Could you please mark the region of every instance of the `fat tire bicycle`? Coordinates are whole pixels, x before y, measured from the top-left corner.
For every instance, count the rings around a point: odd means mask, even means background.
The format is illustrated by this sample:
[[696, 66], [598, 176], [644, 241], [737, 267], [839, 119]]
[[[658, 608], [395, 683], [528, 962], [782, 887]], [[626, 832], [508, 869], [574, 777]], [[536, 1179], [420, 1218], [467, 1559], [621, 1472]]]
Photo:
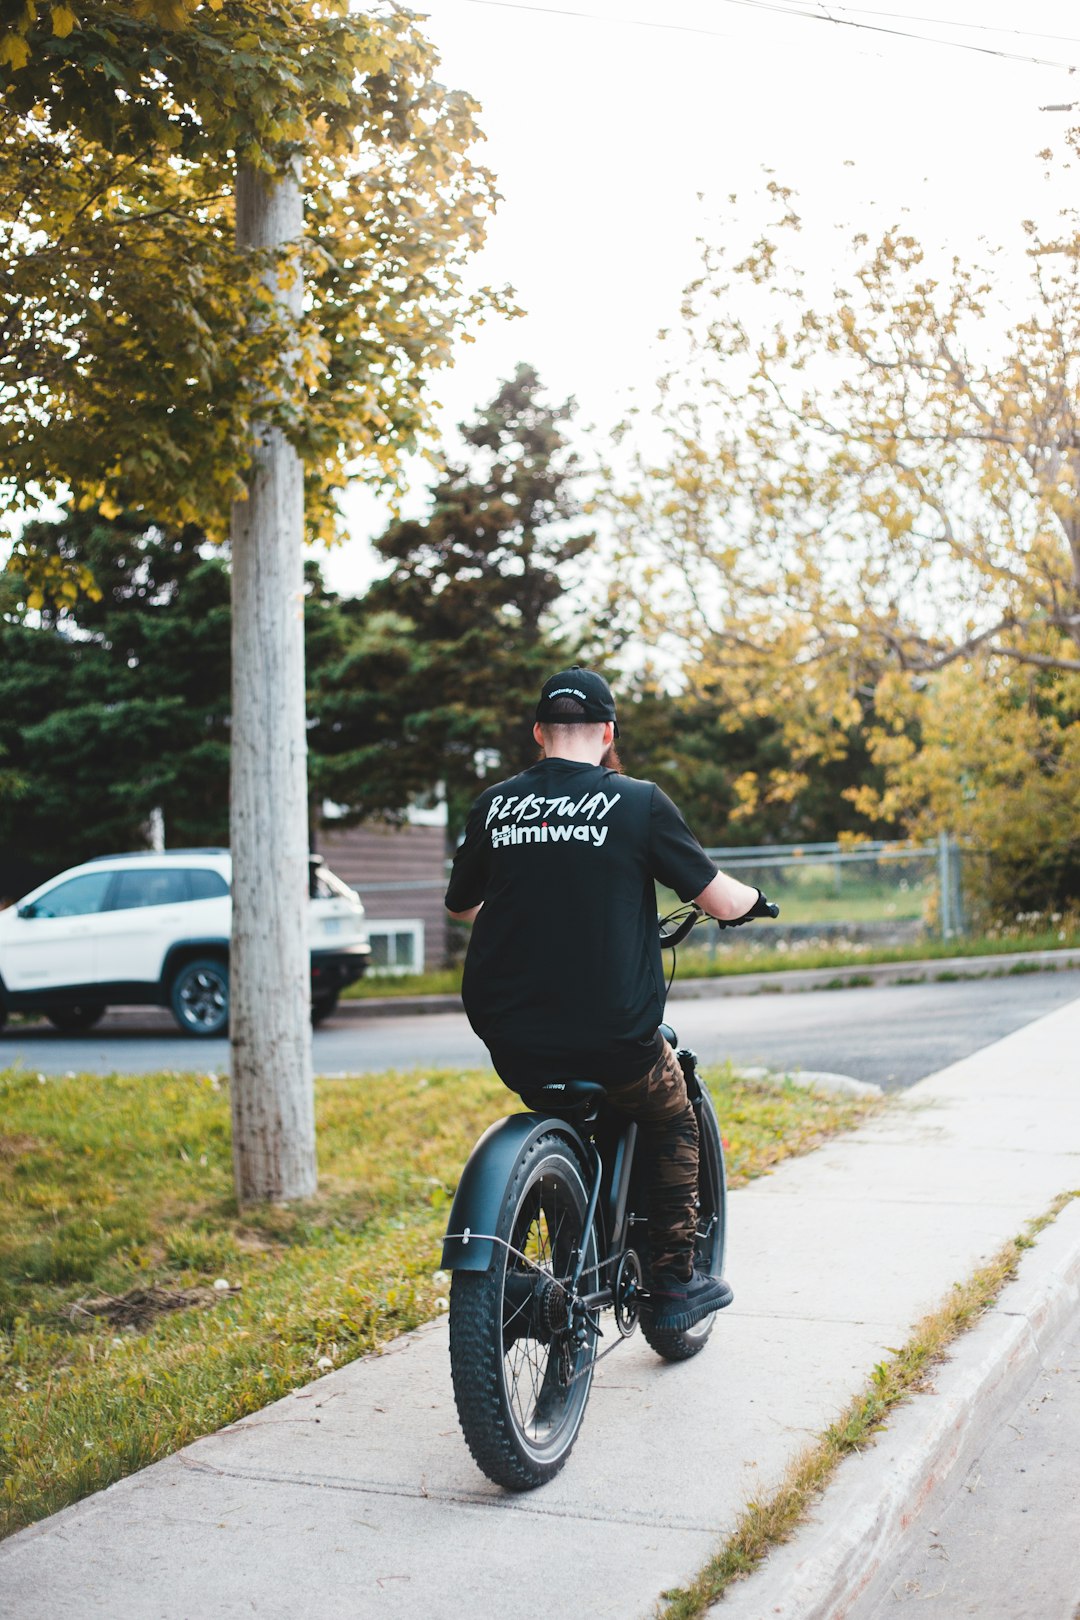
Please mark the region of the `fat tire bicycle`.
[[[701, 1353], [713, 1331], [716, 1313], [681, 1331], [658, 1326], [649, 1295], [648, 1170], [638, 1151], [638, 1125], [608, 1110], [603, 1086], [591, 1082], [571, 1081], [542, 1087], [527, 1099], [529, 1111], [508, 1116], [489, 1127], [470, 1154], [452, 1206], [441, 1264], [452, 1273], [449, 1314], [452, 1383], [459, 1420], [469, 1450], [485, 1476], [511, 1491], [533, 1489], [547, 1482], [565, 1465], [581, 1427], [597, 1362], [640, 1327], [647, 1343], [662, 1359], [679, 1363]], [[711, 1100], [698, 1079], [696, 1057], [665, 1023], [660, 1030], [677, 1055], [699, 1126], [698, 1223], [694, 1265], [713, 1276], [722, 1272], [726, 1233], [726, 1179], [722, 1137]], [[674, 948], [706, 914], [691, 904], [660, 920], [661, 944]], [[616, 1334], [612, 1345], [600, 1350], [602, 1311], [611, 1310]], [[761, 915], [779, 914], [763, 900]]]

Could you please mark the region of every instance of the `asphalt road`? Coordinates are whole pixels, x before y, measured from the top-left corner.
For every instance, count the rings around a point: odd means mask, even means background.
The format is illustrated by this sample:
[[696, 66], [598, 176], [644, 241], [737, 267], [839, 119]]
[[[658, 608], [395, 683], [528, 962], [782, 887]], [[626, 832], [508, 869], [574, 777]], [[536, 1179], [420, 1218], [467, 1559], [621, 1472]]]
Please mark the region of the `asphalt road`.
[[[969, 1054], [1080, 995], [1080, 970], [1002, 978], [678, 1001], [668, 1009], [681, 1042], [694, 1048], [704, 1062], [733, 1061], [779, 1069], [828, 1070], [898, 1090]], [[0, 1065], [21, 1064], [38, 1071], [151, 1072], [157, 1070], [227, 1071], [228, 1049], [226, 1041], [196, 1041], [181, 1035], [166, 1012], [141, 1009], [109, 1014], [91, 1034], [75, 1039], [58, 1034], [46, 1023], [10, 1027], [0, 1035]], [[339, 1013], [314, 1033], [315, 1072], [325, 1075], [384, 1069], [484, 1064], [487, 1054], [461, 1014], [363, 1017]]]

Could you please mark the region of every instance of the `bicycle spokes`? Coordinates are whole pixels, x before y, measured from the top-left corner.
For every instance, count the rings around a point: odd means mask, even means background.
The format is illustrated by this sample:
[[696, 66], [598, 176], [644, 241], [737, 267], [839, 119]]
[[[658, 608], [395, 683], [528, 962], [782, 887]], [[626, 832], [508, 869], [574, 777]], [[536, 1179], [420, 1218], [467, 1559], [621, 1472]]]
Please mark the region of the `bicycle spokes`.
[[589, 1348], [575, 1339], [569, 1276], [580, 1238], [580, 1214], [565, 1199], [559, 1182], [540, 1179], [530, 1190], [519, 1211], [510, 1242], [503, 1296], [503, 1332], [505, 1388], [517, 1426], [531, 1441], [541, 1443], [557, 1430], [565, 1415], [566, 1393], [579, 1362], [589, 1357]]

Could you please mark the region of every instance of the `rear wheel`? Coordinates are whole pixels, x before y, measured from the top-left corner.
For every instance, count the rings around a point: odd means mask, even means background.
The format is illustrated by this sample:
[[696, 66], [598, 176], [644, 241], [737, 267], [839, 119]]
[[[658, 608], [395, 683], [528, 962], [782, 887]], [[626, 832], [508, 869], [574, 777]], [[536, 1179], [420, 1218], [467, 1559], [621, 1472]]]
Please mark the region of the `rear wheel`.
[[[714, 1108], [707, 1092], [701, 1085], [700, 1096], [693, 1101], [699, 1124], [699, 1221], [694, 1264], [696, 1269], [714, 1276], [722, 1275], [726, 1232], [726, 1182], [722, 1140]], [[709, 1338], [716, 1320], [715, 1311], [687, 1330], [662, 1330], [655, 1327], [648, 1305], [643, 1303], [640, 1318], [643, 1336], [657, 1354], [669, 1361], [683, 1361], [699, 1353]]]
[[88, 1002], [79, 1004], [46, 1008], [46, 1017], [57, 1029], [65, 1033], [78, 1033], [88, 1030], [100, 1021], [106, 1009], [105, 1002]]
[[596, 1354], [596, 1333], [586, 1325], [583, 1344], [577, 1341], [566, 1287], [578, 1249], [585, 1243], [584, 1287], [595, 1287], [597, 1259], [595, 1227], [583, 1236], [588, 1199], [580, 1165], [566, 1141], [553, 1133], [541, 1136], [520, 1158], [509, 1181], [494, 1234], [511, 1246], [496, 1245], [492, 1264], [486, 1272], [454, 1271], [450, 1300], [450, 1351], [455, 1400], [465, 1439], [478, 1466], [493, 1482], [514, 1490], [532, 1489], [553, 1477], [564, 1466], [578, 1434], [589, 1395]]
[[229, 1016], [229, 969], [220, 958], [195, 959], [181, 967], [173, 980], [170, 995], [172, 1011], [181, 1029], [189, 1035], [206, 1038], [221, 1035], [227, 1031]]

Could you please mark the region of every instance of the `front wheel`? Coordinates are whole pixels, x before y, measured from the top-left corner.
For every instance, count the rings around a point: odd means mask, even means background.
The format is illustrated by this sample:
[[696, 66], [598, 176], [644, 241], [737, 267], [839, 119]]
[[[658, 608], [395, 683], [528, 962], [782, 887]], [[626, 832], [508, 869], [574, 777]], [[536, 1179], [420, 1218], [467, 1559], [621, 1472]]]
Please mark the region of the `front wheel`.
[[[699, 1127], [698, 1229], [694, 1261], [695, 1269], [715, 1276], [722, 1275], [726, 1232], [726, 1179], [722, 1139], [713, 1104], [702, 1084], [694, 1105]], [[691, 1358], [704, 1348], [716, 1321], [715, 1311], [687, 1330], [662, 1330], [655, 1327], [648, 1307], [643, 1304], [640, 1319], [643, 1336], [657, 1354], [669, 1361], [683, 1361]]]
[[513, 1490], [532, 1489], [548, 1481], [564, 1466], [579, 1432], [590, 1390], [596, 1354], [596, 1334], [588, 1323], [577, 1337], [567, 1284], [582, 1244], [585, 1249], [583, 1288], [596, 1288], [597, 1258], [595, 1227], [584, 1233], [588, 1199], [581, 1168], [567, 1141], [551, 1132], [542, 1136], [521, 1155], [507, 1186], [494, 1235], [502, 1239], [486, 1272], [455, 1271], [451, 1285], [449, 1322], [452, 1379], [460, 1424], [474, 1460], [491, 1481]]
[[170, 998], [173, 1013], [182, 1031], [193, 1036], [206, 1038], [225, 1034], [229, 1018], [229, 974], [227, 965], [219, 958], [195, 959], [180, 968], [172, 983]]

